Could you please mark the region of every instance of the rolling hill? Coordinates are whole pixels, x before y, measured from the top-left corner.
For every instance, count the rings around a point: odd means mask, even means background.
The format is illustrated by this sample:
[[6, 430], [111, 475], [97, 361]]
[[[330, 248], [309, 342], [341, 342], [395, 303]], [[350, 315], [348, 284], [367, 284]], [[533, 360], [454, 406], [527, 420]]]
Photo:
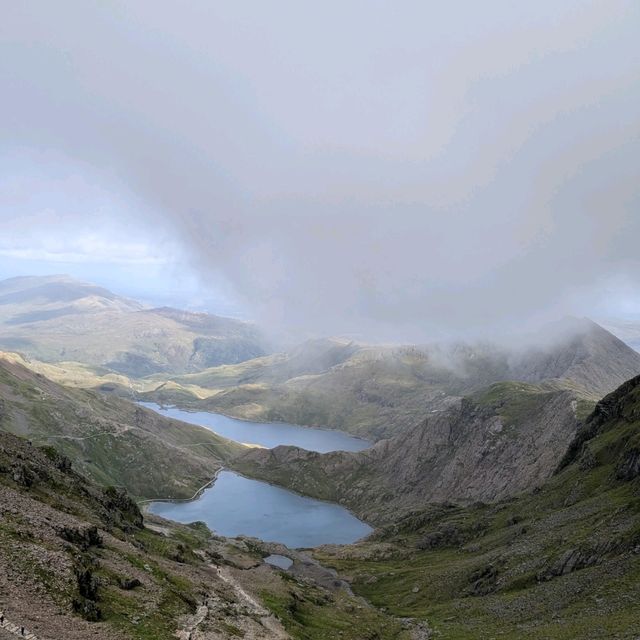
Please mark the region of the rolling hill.
[[162, 371], [176, 373], [191, 371], [225, 363], [235, 363], [265, 354], [266, 342], [253, 324], [204, 313], [192, 313], [169, 308], [149, 309], [137, 302], [116, 295], [103, 288], [64, 276], [14, 278], [0, 282], [0, 349], [21, 353], [28, 358], [49, 363], [75, 362], [136, 378]]

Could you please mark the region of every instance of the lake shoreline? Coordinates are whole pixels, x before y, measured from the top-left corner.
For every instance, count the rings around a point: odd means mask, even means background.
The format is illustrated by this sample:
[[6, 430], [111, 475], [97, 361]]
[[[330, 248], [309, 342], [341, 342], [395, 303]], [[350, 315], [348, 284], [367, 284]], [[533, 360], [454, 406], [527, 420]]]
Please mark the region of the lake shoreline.
[[248, 424], [275, 425], [279, 425], [292, 426], [317, 431], [322, 431], [332, 433], [338, 433], [367, 444], [362, 450], [372, 447], [377, 443], [361, 436], [353, 434], [343, 429], [300, 424], [294, 424], [279, 420], [272, 420], [268, 421], [258, 420], [254, 420], [221, 411], [209, 411], [205, 409], [198, 409], [190, 405], [186, 406], [177, 403], [169, 405], [163, 405], [153, 400], [142, 400], [136, 399], [135, 403], [143, 406], [151, 404], [155, 404], [164, 412], [171, 408], [190, 413], [207, 413], [211, 415], [217, 415]]
[[197, 490], [191, 498], [154, 498], [144, 499], [136, 502], [143, 513], [148, 512], [148, 506], [154, 502], [165, 503], [187, 503], [195, 501], [199, 499], [207, 489], [211, 488], [215, 483], [218, 477], [222, 471], [226, 470], [225, 467], [219, 467], [211, 479]]
[[[376, 531], [375, 527], [355, 514], [348, 508], [337, 502], [311, 497], [268, 481], [255, 479], [240, 473], [230, 468], [221, 468], [210, 481], [198, 489], [192, 498], [182, 499], [151, 499], [139, 504], [143, 513], [185, 524], [198, 521], [204, 521], [214, 534], [226, 537], [254, 537], [271, 544], [281, 544], [293, 549], [309, 549], [326, 544], [352, 544], [366, 539]], [[203, 499], [209, 490], [214, 490], [218, 479], [223, 472], [236, 479], [241, 479], [251, 483], [255, 483], [257, 487], [263, 486], [273, 488], [282, 495], [289, 494], [312, 505], [314, 510], [317, 510], [317, 505], [323, 505], [333, 511], [337, 509], [337, 513], [347, 515], [352, 522], [365, 527], [370, 530], [348, 541], [327, 540], [313, 544], [295, 545], [281, 539], [270, 539], [254, 532], [240, 532], [233, 534], [221, 531], [221, 527], [215, 525], [204, 517], [197, 517], [192, 520], [187, 518], [181, 519], [152, 510], [154, 502], [160, 505], [185, 505], [195, 503]], [[303, 517], [304, 513], [296, 512], [289, 514], [289, 518]], [[224, 513], [223, 510], [216, 513]], [[334, 530], [333, 525], [330, 530]]]
[[339, 451], [359, 452], [370, 448], [376, 443], [341, 430], [299, 425], [285, 422], [256, 422], [216, 412], [197, 410], [193, 408], [183, 409], [178, 404], [162, 405], [156, 402], [138, 401], [137, 404], [160, 415], [201, 427], [241, 444], [253, 444], [272, 449], [280, 445], [293, 446], [320, 453]]
[[[374, 532], [375, 528], [337, 501], [315, 498], [266, 480], [254, 478], [233, 469], [233, 460], [228, 460], [225, 467], [218, 468], [214, 475], [189, 498], [147, 498], [139, 502], [144, 514], [153, 515], [183, 523], [202, 521], [216, 534], [229, 537], [244, 535], [274, 542], [279, 542], [293, 548], [310, 548], [323, 544], [348, 544], [365, 538]], [[270, 449], [284, 445], [321, 453], [333, 451], [361, 451], [371, 446], [370, 442], [341, 431], [281, 423], [257, 423], [209, 412], [182, 409], [176, 405], [163, 405], [153, 402], [139, 402], [140, 406], [165, 416], [206, 429], [238, 443], [261, 446]]]

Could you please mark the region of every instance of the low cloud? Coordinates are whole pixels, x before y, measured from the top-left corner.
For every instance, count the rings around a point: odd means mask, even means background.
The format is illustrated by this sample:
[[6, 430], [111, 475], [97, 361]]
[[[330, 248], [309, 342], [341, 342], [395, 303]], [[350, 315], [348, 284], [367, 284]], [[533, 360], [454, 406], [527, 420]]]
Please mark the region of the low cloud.
[[5, 91], [0, 116], [7, 127], [2, 146], [6, 155], [52, 149], [67, 156], [83, 176], [130, 203], [126, 212], [111, 212], [113, 227], [126, 229], [133, 214], [148, 246], [158, 237], [174, 237], [204, 282], [227, 282], [257, 320], [276, 328], [402, 340], [499, 334], [566, 314], [599, 313], [619, 290], [638, 292], [640, 266], [637, 255], [640, 155], [640, 50], [637, 44], [640, 9], [634, 2], [545, 2], [519, 7], [497, 1], [444, 7], [427, 3], [240, 3], [216, 6], [197, 1], [179, 9], [160, 3], [111, 3], [102, 7], [73, 2], [12, 6], [3, 18], [0, 75]]

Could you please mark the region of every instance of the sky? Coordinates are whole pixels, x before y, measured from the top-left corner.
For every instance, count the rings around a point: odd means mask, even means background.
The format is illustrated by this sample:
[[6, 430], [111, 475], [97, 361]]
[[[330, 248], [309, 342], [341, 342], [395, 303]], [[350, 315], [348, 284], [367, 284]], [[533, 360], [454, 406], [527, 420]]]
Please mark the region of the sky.
[[0, 0], [0, 275], [66, 272], [149, 301], [252, 318], [268, 329], [416, 342], [447, 337], [497, 336], [565, 315], [640, 316], [640, 43], [640, 6], [636, 1], [444, 2], [419, 1], [233, 2], [15, 2]]

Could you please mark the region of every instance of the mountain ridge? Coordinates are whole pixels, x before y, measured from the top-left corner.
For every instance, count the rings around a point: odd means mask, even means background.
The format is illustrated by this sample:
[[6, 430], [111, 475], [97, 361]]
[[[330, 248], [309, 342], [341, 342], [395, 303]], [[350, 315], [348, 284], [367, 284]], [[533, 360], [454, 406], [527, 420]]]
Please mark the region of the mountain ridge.
[[552, 327], [541, 346], [525, 346], [511, 349], [490, 343], [387, 347], [326, 340], [313, 342], [311, 346], [323, 356], [306, 360], [298, 355], [305, 345], [290, 354], [277, 354], [231, 366], [224, 366], [182, 376], [169, 376], [170, 384], [144, 393], [144, 398], [195, 409], [216, 411], [236, 417], [265, 422], [278, 421], [318, 427], [338, 428], [374, 440], [383, 439], [414, 426], [429, 412], [443, 410], [449, 402], [499, 382], [515, 381], [534, 384], [545, 383], [572, 389], [578, 398], [594, 402], [626, 380], [640, 372], [640, 355], [602, 327], [587, 319], [568, 319]]

